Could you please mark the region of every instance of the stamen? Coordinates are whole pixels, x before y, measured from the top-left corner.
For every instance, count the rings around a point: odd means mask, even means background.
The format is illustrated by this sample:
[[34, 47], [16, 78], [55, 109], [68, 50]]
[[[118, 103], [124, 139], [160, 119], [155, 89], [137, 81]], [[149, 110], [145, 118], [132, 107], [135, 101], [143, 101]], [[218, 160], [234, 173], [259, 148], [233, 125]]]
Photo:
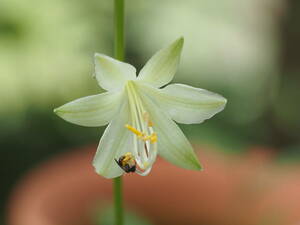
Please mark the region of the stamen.
[[154, 131], [153, 124], [150, 118], [151, 118], [149, 114], [145, 109], [142, 102], [140, 97], [135, 90], [135, 86], [133, 82], [128, 82], [126, 86], [127, 91], [128, 95], [131, 115], [131, 125], [125, 123], [125, 126], [129, 131], [133, 133], [133, 147], [132, 151], [136, 164], [136, 168], [135, 172], [143, 176], [147, 175], [150, 172], [157, 155], [157, 135]]
[[156, 133], [152, 133], [151, 135], [147, 136], [143, 136], [142, 139], [144, 141], [150, 140], [150, 141], [152, 144], [156, 142], [157, 142], [157, 137]]
[[145, 142], [149, 140], [152, 144], [156, 142], [157, 142], [157, 134], [155, 133], [150, 134], [152, 135], [146, 135], [142, 132], [131, 126], [127, 124], [126, 123], [125, 127], [136, 135], [139, 137], [137, 138], [139, 138]]
[[139, 137], [143, 136], [144, 134], [143, 133], [139, 131], [135, 128], [127, 124], [124, 126], [129, 130], [135, 134]]

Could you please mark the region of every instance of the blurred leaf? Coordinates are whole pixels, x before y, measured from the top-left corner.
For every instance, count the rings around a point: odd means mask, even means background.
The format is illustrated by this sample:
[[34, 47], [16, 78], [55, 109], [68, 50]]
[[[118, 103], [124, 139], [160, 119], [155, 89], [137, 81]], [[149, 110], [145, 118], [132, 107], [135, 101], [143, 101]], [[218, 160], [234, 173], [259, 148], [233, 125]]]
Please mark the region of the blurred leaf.
[[276, 161], [282, 164], [299, 164], [300, 158], [300, 144], [298, 145], [291, 146], [289, 147], [285, 147], [278, 156]]

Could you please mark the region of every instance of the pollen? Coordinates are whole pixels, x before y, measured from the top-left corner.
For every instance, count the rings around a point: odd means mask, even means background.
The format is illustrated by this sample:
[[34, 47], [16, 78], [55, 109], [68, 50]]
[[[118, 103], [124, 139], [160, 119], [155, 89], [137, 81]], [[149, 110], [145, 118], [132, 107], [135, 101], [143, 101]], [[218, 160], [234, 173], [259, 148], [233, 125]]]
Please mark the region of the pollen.
[[135, 159], [131, 152], [128, 152], [124, 154], [122, 161], [122, 166], [125, 166], [127, 164], [133, 164], [135, 161]]

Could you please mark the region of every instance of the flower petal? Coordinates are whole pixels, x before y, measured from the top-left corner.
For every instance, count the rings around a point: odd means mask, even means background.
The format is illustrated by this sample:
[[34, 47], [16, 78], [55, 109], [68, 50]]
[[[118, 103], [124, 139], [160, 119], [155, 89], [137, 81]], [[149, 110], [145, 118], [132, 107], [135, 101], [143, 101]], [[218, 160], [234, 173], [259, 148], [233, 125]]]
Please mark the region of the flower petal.
[[138, 79], [147, 82], [156, 87], [160, 87], [170, 82], [173, 78], [178, 66], [180, 58], [181, 51], [183, 46], [184, 39], [181, 37], [174, 42], [170, 46], [159, 51], [150, 59], [142, 69], [139, 74]]
[[115, 159], [119, 160], [119, 157], [123, 155], [127, 152], [131, 152], [130, 146], [132, 146], [132, 134], [126, 129], [124, 125], [129, 122], [129, 112], [128, 107], [126, 102], [122, 108], [119, 114], [112, 121], [108, 126], [105, 131], [101, 139], [95, 156], [93, 161], [93, 165], [97, 173], [107, 178], [112, 178], [117, 177], [123, 174], [124, 172], [118, 165], [115, 161]]
[[99, 85], [104, 89], [107, 90], [115, 90], [120, 89], [123, 87], [127, 80], [135, 80], [136, 78], [136, 70], [132, 65], [119, 61], [108, 56], [102, 54], [96, 53], [94, 58], [95, 60], [95, 75]]
[[179, 123], [190, 124], [196, 123], [200, 123], [207, 119], [211, 118], [213, 116], [217, 113], [223, 110], [226, 104], [227, 100], [222, 96], [212, 92], [202, 89], [182, 84], [172, 84], [162, 89], [153, 88], [149, 85], [142, 84], [144, 89], [147, 93], [155, 98], [160, 107], [168, 113], [172, 119]]
[[120, 106], [120, 102], [122, 101], [123, 92], [106, 92], [101, 94], [84, 97], [65, 104], [65, 105], [61, 106], [53, 110], [59, 116], [65, 120], [72, 123], [83, 126], [96, 127], [105, 125], [109, 123], [119, 110]]
[[198, 170], [202, 168], [195, 154], [191, 145], [183, 133], [174, 121], [166, 114], [156, 105], [154, 101], [144, 94], [139, 91], [139, 93], [146, 108], [150, 115], [150, 118], [153, 123], [153, 130], [157, 133], [157, 137], [158, 153], [167, 160], [176, 165], [187, 169], [191, 169]]

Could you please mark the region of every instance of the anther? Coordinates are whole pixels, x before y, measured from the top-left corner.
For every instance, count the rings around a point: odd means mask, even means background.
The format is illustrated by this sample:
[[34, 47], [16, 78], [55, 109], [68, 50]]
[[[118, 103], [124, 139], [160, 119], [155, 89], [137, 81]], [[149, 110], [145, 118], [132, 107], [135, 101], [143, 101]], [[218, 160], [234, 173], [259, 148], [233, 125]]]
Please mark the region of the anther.
[[152, 133], [154, 134], [151, 134], [150, 141], [152, 144], [156, 142], [157, 142], [157, 137], [156, 133]]
[[152, 144], [156, 142], [157, 142], [157, 137], [156, 133], [152, 133], [151, 135], [142, 137], [142, 140], [145, 141], [150, 140], [150, 141]]
[[127, 124], [124, 126], [129, 130], [135, 134], [139, 137], [141, 137], [145, 135], [140, 131], [133, 127]]

